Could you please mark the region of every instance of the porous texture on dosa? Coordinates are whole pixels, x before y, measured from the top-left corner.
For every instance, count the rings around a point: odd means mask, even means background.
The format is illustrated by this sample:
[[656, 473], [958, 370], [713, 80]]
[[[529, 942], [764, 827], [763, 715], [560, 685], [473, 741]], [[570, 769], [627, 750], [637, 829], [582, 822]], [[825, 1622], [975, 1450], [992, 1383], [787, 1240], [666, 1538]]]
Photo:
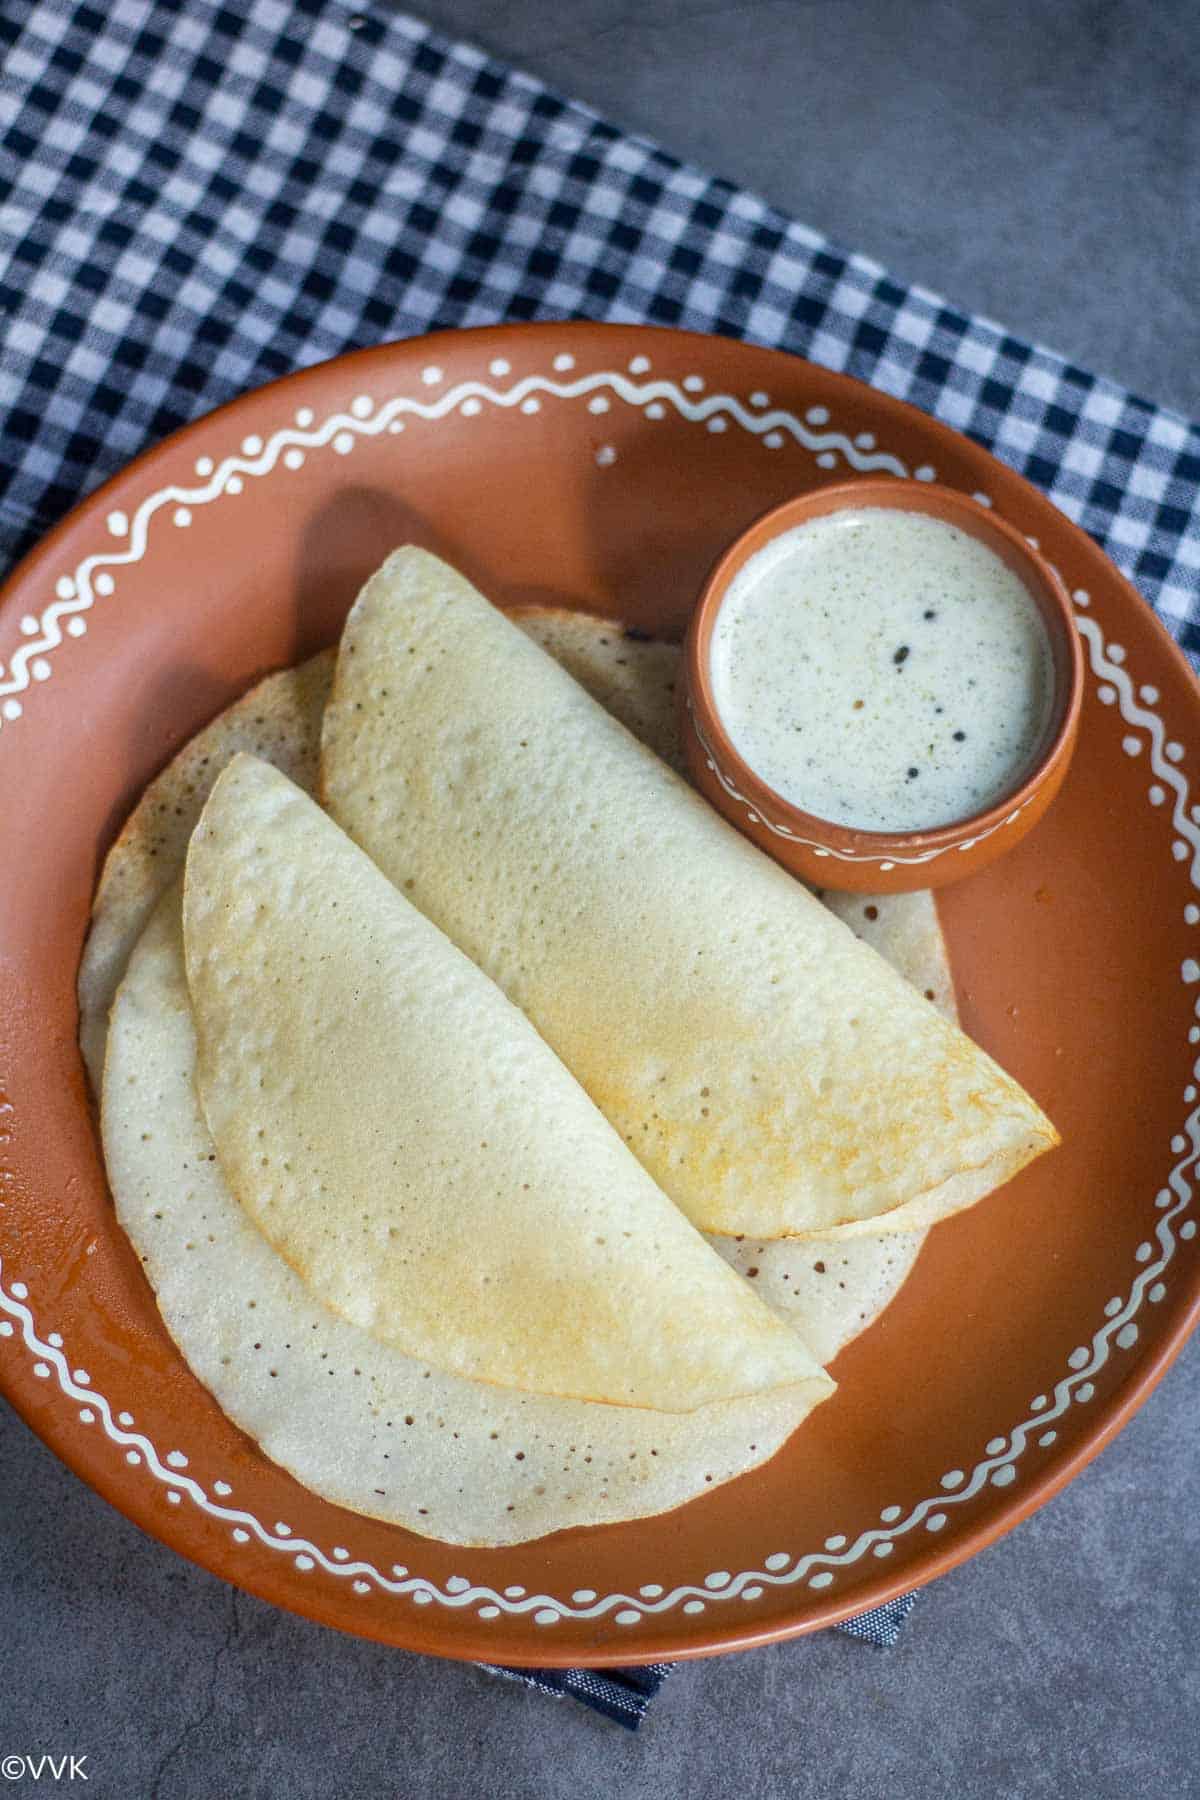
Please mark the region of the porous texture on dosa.
[[[326, 650], [298, 667], [268, 676], [211, 721], [148, 786], [106, 859], [79, 976], [80, 1036], [96, 1094], [100, 1092], [109, 1009], [133, 947], [159, 897], [182, 873], [188, 840], [217, 777], [237, 751], [253, 751], [310, 792], [316, 786], [320, 722], [333, 677], [333, 652]], [[800, 1331], [819, 1363], [827, 1363], [882, 1312], [908, 1275], [926, 1235], [916, 1230], [828, 1241], [820, 1239], [711, 1237], [712, 1246]], [[675, 769], [685, 769], [675, 716], [681, 648], [630, 634], [612, 619], [551, 608], [528, 608], [515, 621], [639, 739]], [[926, 891], [904, 895], [841, 895], [830, 890], [819, 899], [950, 1019], [956, 1019], [953, 976], [933, 894]]]
[[[109, 853], [94, 902], [92, 925], [80, 971], [81, 1042], [98, 1095], [110, 1005], [135, 943], [159, 897], [182, 873], [188, 840], [218, 774], [240, 749], [261, 755], [310, 792], [316, 787], [321, 716], [332, 680], [334, 653], [326, 650], [300, 666], [268, 676], [204, 727], [147, 788]], [[781, 1239], [765, 1242], [715, 1236], [710, 1241], [738, 1272], [757, 1282], [757, 1295], [798, 1326], [818, 1362], [827, 1363], [883, 1310], [913, 1267], [924, 1233], [865, 1234], [837, 1241]], [[610, 618], [539, 607], [516, 614], [517, 623], [638, 738], [679, 771], [685, 766], [678, 735], [676, 694], [681, 653], [679, 646], [630, 635]], [[828, 893], [821, 900], [953, 1021], [956, 1017], [952, 974], [933, 895], [927, 891], [879, 896]]]
[[[558, 662], [603, 708], [680, 775], [686, 776], [686, 764], [678, 727], [678, 691], [682, 675], [681, 645], [653, 640], [598, 615], [546, 608], [522, 608], [511, 615], [515, 623]], [[958, 1023], [952, 973], [933, 893], [928, 890], [882, 895], [814, 889], [816, 897], [953, 1022]]]
[[[316, 792], [321, 722], [333, 675], [334, 652], [328, 649], [301, 664], [266, 677], [198, 732], [147, 787], [107, 855], [96, 893], [78, 982], [82, 1047], [95, 1093], [100, 1092], [108, 1011], [133, 947], [159, 897], [182, 871], [188, 840], [216, 778], [233, 755], [244, 750], [272, 763], [310, 794]], [[680, 646], [627, 634], [620, 624], [596, 615], [541, 608], [515, 613], [516, 622], [640, 740], [682, 774], [685, 763], [678, 735], [675, 697], [681, 657]], [[927, 891], [879, 896], [828, 893], [819, 895], [824, 904], [897, 968], [907, 980], [953, 1018], [953, 984], [933, 894]]]
[[136, 948], [113, 1007], [102, 1115], [105, 1151], [117, 1212], [153, 1287], [165, 1325], [190, 1367], [229, 1418], [300, 1482], [332, 1502], [454, 1544], [485, 1546], [513, 1544], [571, 1526], [601, 1525], [667, 1511], [769, 1459], [803, 1420], [811, 1403], [806, 1390], [793, 1387], [683, 1413], [664, 1414], [525, 1393], [456, 1377], [384, 1344], [324, 1306], [269, 1244], [228, 1190], [195, 1094], [195, 1038], [184, 971], [178, 888], [162, 899]]
[[[796, 1327], [818, 1360], [827, 1364], [886, 1309], [912, 1270], [926, 1233], [892, 1231], [832, 1239], [787, 1237], [765, 1241], [710, 1234], [709, 1241], [741, 1275], [754, 1282], [759, 1296]], [[527, 609], [513, 615], [517, 624], [648, 748], [683, 775], [686, 769], [678, 727], [678, 684], [681, 677], [681, 647], [629, 634], [611, 620], [563, 610]], [[952, 1022], [958, 1023], [953, 980], [933, 894], [926, 890], [883, 896], [830, 892], [817, 894], [824, 904], [882, 956]]]
[[377, 863], [527, 1014], [665, 1191], [702, 1230], [764, 1239], [920, 1228], [980, 1198], [1056, 1141], [1052, 1126], [1024, 1091], [798, 884], [741, 837], [454, 570], [424, 551], [396, 551], [360, 594], [344, 631], [323, 729], [320, 791], [330, 811]]
[[80, 1042], [94, 1092], [100, 1094], [109, 1010], [134, 946], [158, 900], [181, 873], [191, 833], [218, 775], [234, 754], [244, 750], [267, 760], [309, 792], [315, 790], [321, 718], [332, 678], [333, 654], [328, 650], [302, 664], [267, 677], [194, 736], [147, 787], [107, 855], [93, 903], [91, 925], [79, 971]]
[[252, 1220], [320, 1300], [379, 1339], [456, 1374], [537, 1392], [677, 1412], [780, 1386], [803, 1384], [814, 1398], [832, 1386], [793, 1332], [731, 1271], [665, 1197], [524, 1017], [292, 782], [258, 758], [237, 755], [215, 785], [188, 848], [183, 908], [186, 966], [198, 1041], [197, 1090], [226, 1181]]

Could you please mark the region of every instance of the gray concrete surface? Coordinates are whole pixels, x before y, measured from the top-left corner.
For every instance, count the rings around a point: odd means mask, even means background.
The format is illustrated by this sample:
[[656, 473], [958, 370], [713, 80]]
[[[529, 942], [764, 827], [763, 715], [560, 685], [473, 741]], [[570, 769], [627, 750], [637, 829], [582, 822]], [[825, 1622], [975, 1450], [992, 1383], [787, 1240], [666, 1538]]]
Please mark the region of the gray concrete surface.
[[[1196, 1422], [1200, 1346], [1193, 1345], [1127, 1432], [1067, 1492], [1006, 1540], [925, 1592], [898, 1649], [884, 1654], [834, 1635], [679, 1670], [638, 1737], [480, 1674], [341, 1638], [243, 1597], [149, 1541], [80, 1485], [7, 1410], [0, 1413], [0, 1755], [41, 1750], [87, 1754], [88, 1793], [106, 1800], [475, 1800], [553, 1800], [851, 1796], [858, 1800], [1182, 1800], [1200, 1793], [1200, 1698], [1195, 1645], [1200, 1589]], [[1009, 4], [819, 0], [694, 4], [679, 0], [430, 0], [428, 16], [499, 51], [896, 269], [1181, 409], [1200, 413], [1195, 323], [1197, 184], [1200, 179], [1200, 31], [1192, 0], [1145, 7], [1132, 0], [1015, 0]]]
[[1199, 1791], [1195, 1400], [1200, 1350], [1195, 1344], [1118, 1442], [1053, 1503], [1002, 1542], [924, 1592], [897, 1648], [883, 1653], [835, 1634], [678, 1669], [635, 1739], [569, 1702], [552, 1702], [469, 1668], [407, 1656], [314, 1627], [228, 1588], [142, 1536], [76, 1480], [8, 1413], [0, 1421], [0, 1487], [11, 1508], [0, 1543], [0, 1755], [32, 1748], [86, 1754], [93, 1800], [680, 1800], [1073, 1800], [1185, 1800]]
[[1200, 16], [1191, 0], [757, 0], [438, 0], [411, 9], [524, 65], [614, 119], [752, 190], [842, 244], [875, 257], [905, 281], [922, 284], [1158, 401], [1200, 415], [1197, 303], [1200, 296]]

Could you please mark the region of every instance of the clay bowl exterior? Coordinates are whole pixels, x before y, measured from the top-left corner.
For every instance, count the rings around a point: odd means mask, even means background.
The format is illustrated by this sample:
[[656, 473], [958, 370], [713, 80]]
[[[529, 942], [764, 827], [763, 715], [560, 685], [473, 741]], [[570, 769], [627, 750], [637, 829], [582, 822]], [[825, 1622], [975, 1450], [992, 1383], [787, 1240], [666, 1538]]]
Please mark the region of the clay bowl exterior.
[[[930, 1580], [1013, 1528], [1103, 1449], [1166, 1370], [1200, 1313], [1200, 1105], [1193, 1066], [1200, 1051], [1200, 699], [1190, 669], [1153, 614], [1096, 543], [1014, 471], [914, 407], [788, 354], [669, 330], [547, 321], [389, 344], [307, 370], [244, 397], [163, 442], [87, 499], [16, 569], [0, 599], [0, 1389], [53, 1451], [144, 1530], [243, 1589], [327, 1625], [420, 1652], [510, 1665], [618, 1665], [714, 1654], [826, 1627]], [[770, 1463], [669, 1514], [492, 1551], [457, 1548], [337, 1508], [299, 1485], [232, 1425], [178, 1355], [110, 1200], [77, 1038], [76, 974], [99, 864], [144, 786], [181, 744], [263, 675], [335, 641], [360, 583], [396, 544], [412, 540], [452, 560], [503, 607], [560, 606], [606, 615], [622, 630], [678, 643], [713, 559], [766, 509], [829, 480], [828, 469], [987, 492], [996, 513], [1039, 542], [1070, 588], [1088, 664], [1078, 749], [1057, 804], [1011, 855], [937, 896], [964, 1026], [1048, 1111], [1064, 1141], [995, 1195], [933, 1229], [908, 1280], [881, 1320], [835, 1359], [838, 1389]], [[1171, 1553], [1188, 1556], [1190, 1521], [1182, 1517]]]
[[[1071, 602], [1057, 573], [1018, 530], [972, 499], [948, 487], [887, 478], [836, 484], [789, 500], [756, 520], [718, 559], [700, 594], [686, 637], [680, 728], [690, 775], [700, 791], [740, 831], [790, 871], [820, 888], [879, 894], [940, 887], [974, 874], [1017, 845], [1042, 818], [1062, 786], [1076, 744], [1083, 691], [1083, 661]], [[776, 537], [807, 522], [849, 508], [873, 508], [924, 514], [960, 528], [987, 546], [1021, 578], [1037, 604], [1049, 637], [1053, 660], [1054, 695], [1047, 725], [1025, 777], [994, 805], [963, 820], [931, 830], [888, 833], [859, 830], [827, 821], [798, 807], [767, 785], [733, 747], [714, 702], [710, 676], [710, 646], [718, 614], [732, 580], [753, 556]]]

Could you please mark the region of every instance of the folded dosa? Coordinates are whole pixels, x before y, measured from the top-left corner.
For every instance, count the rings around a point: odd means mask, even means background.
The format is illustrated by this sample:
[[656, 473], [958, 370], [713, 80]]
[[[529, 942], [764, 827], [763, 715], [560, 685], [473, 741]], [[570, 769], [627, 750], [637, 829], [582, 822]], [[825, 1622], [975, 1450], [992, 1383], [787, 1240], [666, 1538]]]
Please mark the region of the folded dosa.
[[530, 1018], [667, 1194], [704, 1231], [764, 1238], [920, 1228], [978, 1199], [1056, 1141], [1053, 1127], [1023, 1090], [802, 888], [742, 838], [452, 568], [411, 547], [394, 553], [364, 588], [347, 622], [323, 727], [321, 781], [326, 807], [386, 873]]
[[[275, 765], [309, 793], [316, 790], [321, 722], [333, 675], [334, 652], [324, 651], [305, 662], [266, 677], [202, 728], [148, 785], [107, 854], [94, 900], [78, 983], [81, 1046], [96, 1095], [101, 1091], [108, 1013], [133, 947], [160, 897], [182, 871], [188, 840], [216, 778], [234, 754], [245, 750]], [[609, 618], [559, 609], [529, 608], [515, 615], [516, 622], [642, 742], [682, 773], [684, 762], [677, 729], [675, 697], [681, 652], [678, 645], [629, 634]], [[880, 896], [830, 893], [818, 897], [949, 1017], [954, 1017], [953, 981], [933, 895], [927, 891]]]
[[197, 1091], [226, 1182], [259, 1229], [323, 1302], [382, 1341], [456, 1374], [544, 1393], [675, 1412], [794, 1383], [816, 1395], [832, 1386], [800, 1342], [711, 1249], [665, 1197], [520, 1012], [400, 893], [298, 787], [263, 761], [240, 753], [216, 782], [187, 851], [183, 907], [187, 976], [198, 1041]]
[[[334, 653], [326, 650], [305, 663], [268, 676], [199, 731], [148, 786], [108, 854], [96, 895], [79, 981], [81, 1043], [96, 1093], [100, 1095], [110, 1007], [135, 945], [162, 894], [181, 876], [188, 841], [217, 776], [236, 752], [245, 749], [271, 762], [311, 793], [316, 785], [321, 717], [333, 675]], [[826, 1364], [890, 1303], [915, 1262], [924, 1233], [865, 1234], [854, 1238], [760, 1241], [714, 1236], [709, 1240], [737, 1271], [755, 1282], [758, 1296], [796, 1326], [819, 1363]], [[557, 609], [529, 608], [514, 616], [521, 628], [553, 656], [608, 710], [673, 767], [683, 769], [675, 700], [680, 646], [629, 633], [609, 618]], [[952, 1020], [957, 1018], [949, 958], [932, 893], [919, 891], [885, 896], [823, 894], [825, 903]]]
[[[686, 766], [679, 730], [678, 688], [681, 677], [682, 646], [653, 639], [600, 616], [554, 608], [530, 607], [512, 613], [513, 621], [561, 665], [602, 706], [647, 747], [684, 777]], [[933, 892], [925, 890], [879, 895], [813, 889], [816, 897], [953, 1022], [958, 1023], [953, 978]]]
[[462, 1378], [403, 1354], [326, 1308], [272, 1248], [228, 1190], [196, 1098], [194, 1034], [184, 968], [178, 888], [161, 898], [134, 951], [112, 1010], [102, 1112], [105, 1153], [117, 1211], [155, 1293], [165, 1325], [192, 1370], [228, 1416], [279, 1464], [323, 1498], [443, 1541], [467, 1545], [510, 1545], [571, 1526], [600, 1525], [667, 1511], [768, 1460], [803, 1420], [815, 1397], [803, 1384], [677, 1414], [528, 1394]]
[[100, 1097], [109, 1011], [133, 950], [160, 897], [182, 874], [189, 839], [215, 781], [232, 756], [243, 750], [268, 761], [310, 793], [315, 790], [321, 720], [332, 677], [334, 656], [327, 650], [299, 665], [268, 676], [199, 731], [148, 785], [107, 854], [93, 901], [91, 923], [79, 970], [80, 1044], [95, 1095]]
[[[754, 1282], [757, 1295], [795, 1326], [818, 1361], [827, 1364], [886, 1309], [910, 1274], [926, 1237], [923, 1231], [887, 1231], [831, 1239], [783, 1237], [765, 1241], [710, 1234], [709, 1241], [739, 1274]], [[610, 619], [558, 609], [528, 608], [513, 614], [515, 622], [639, 740], [682, 774], [687, 773], [677, 724], [681, 647], [627, 632]], [[933, 893], [919, 891], [877, 896], [826, 891], [816, 896], [952, 1022], [958, 1022], [953, 977]]]

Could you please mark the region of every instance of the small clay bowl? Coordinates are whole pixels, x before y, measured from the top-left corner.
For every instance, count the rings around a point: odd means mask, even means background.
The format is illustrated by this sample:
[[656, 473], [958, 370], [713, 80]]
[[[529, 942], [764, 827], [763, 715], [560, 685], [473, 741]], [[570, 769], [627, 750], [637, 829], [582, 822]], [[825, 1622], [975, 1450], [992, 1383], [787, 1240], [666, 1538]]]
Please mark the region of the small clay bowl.
[[[682, 737], [690, 773], [699, 790], [736, 828], [793, 873], [822, 888], [881, 894], [942, 886], [976, 872], [1012, 848], [1038, 823], [1059, 791], [1076, 743], [1084, 680], [1082, 651], [1069, 597], [1057, 573], [1015, 528], [955, 489], [885, 477], [825, 487], [779, 505], [759, 518], [729, 546], [709, 573], [691, 618], [685, 645], [681, 708]], [[714, 703], [709, 668], [711, 639], [717, 615], [732, 580], [751, 557], [779, 534], [843, 508], [878, 508], [922, 513], [954, 525], [980, 540], [1020, 576], [1040, 609], [1053, 656], [1054, 696], [1043, 737], [1018, 784], [988, 809], [936, 829], [883, 832], [861, 830], [827, 821], [793, 805], [765, 783], [733, 748]]]

